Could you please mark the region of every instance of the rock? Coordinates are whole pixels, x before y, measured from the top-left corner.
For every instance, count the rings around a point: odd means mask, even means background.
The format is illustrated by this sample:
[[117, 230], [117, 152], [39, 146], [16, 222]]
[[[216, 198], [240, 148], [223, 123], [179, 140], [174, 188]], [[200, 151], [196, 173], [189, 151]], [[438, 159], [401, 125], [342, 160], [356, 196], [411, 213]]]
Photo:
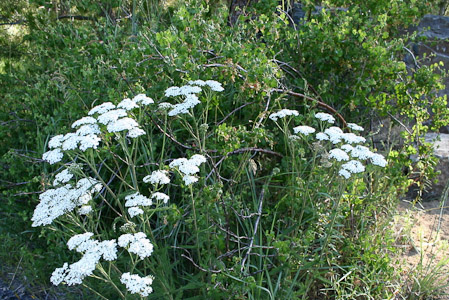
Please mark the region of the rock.
[[433, 184], [429, 194], [426, 198], [433, 198], [440, 199], [444, 189], [449, 180], [449, 134], [435, 133], [427, 133], [425, 137], [425, 141], [433, 143], [434, 151], [434, 155], [440, 160], [434, 170], [441, 172], [437, 177], [438, 182]]

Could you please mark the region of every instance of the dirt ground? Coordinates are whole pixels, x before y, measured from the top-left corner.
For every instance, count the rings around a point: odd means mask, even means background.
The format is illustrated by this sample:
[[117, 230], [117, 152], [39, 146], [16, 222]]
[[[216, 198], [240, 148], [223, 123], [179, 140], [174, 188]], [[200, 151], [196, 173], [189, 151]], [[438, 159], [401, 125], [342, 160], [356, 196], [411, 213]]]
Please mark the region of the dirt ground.
[[[405, 278], [411, 286], [415, 282], [414, 289], [422, 290], [433, 287], [435, 292], [435, 285], [441, 288], [437, 293], [442, 294], [439, 299], [449, 299], [449, 199], [443, 202], [437, 201], [432, 201], [413, 204], [410, 201], [404, 200], [400, 202], [399, 213], [395, 219], [397, 232], [398, 247], [402, 247], [403, 251], [400, 259], [405, 262], [406, 269], [403, 272]], [[433, 298], [419, 297], [417, 292], [417, 299], [435, 299]], [[417, 275], [415, 274], [420, 274], [421, 281], [416, 281]]]

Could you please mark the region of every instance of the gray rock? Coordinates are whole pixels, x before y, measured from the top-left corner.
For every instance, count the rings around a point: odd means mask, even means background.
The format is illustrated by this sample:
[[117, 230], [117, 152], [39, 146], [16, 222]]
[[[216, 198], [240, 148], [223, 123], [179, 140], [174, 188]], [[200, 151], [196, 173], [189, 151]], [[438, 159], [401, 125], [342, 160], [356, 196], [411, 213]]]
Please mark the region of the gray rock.
[[440, 171], [440, 173], [437, 177], [437, 182], [432, 185], [430, 192], [427, 196], [427, 198], [433, 198], [439, 199], [449, 179], [449, 134], [435, 133], [427, 133], [425, 137], [425, 141], [433, 143], [434, 154], [439, 160], [439, 161], [435, 168], [436, 171]]

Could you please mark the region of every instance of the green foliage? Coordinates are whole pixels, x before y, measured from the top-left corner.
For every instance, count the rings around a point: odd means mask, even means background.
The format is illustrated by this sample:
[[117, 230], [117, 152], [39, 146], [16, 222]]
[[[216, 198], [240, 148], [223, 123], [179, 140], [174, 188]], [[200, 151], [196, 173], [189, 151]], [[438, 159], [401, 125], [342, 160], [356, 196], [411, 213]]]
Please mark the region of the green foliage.
[[[198, 79], [214, 79], [224, 84], [224, 94], [207, 94], [200, 114], [182, 119], [150, 112], [138, 120], [148, 132], [148, 142], [132, 146], [138, 154], [136, 161], [138, 179], [152, 170], [146, 163], [163, 163], [167, 159], [194, 155], [197, 151], [210, 154], [217, 169], [206, 169], [212, 174], [190, 190], [184, 189], [179, 177], [169, 191], [174, 202], [151, 218], [156, 246], [152, 259], [138, 265], [143, 274], [155, 274], [154, 293], [148, 298], [179, 299], [343, 299], [361, 297], [376, 299], [392, 297], [395, 273], [389, 257], [393, 249], [387, 228], [377, 228], [374, 214], [386, 215], [396, 197], [410, 182], [403, 174], [404, 165], [420, 175], [422, 183], [431, 177], [434, 163], [430, 146], [421, 140], [423, 133], [447, 123], [446, 98], [437, 96], [443, 74], [438, 75], [438, 65], [408, 71], [401, 59], [405, 54], [406, 38], [398, 35], [398, 30], [417, 20], [428, 9], [426, 1], [326, 1], [320, 14], [312, 14], [312, 2], [305, 3], [309, 12], [306, 23], [297, 28], [289, 27], [288, 17], [276, 10], [277, 1], [259, 1], [248, 17], [241, 16], [235, 27], [227, 25], [228, 9], [223, 5], [193, 0], [166, 7], [155, 1], [61, 1], [59, 12], [49, 1], [35, 1], [17, 14], [26, 20], [25, 35], [12, 37], [0, 30], [0, 46], [0, 62], [1, 126], [2, 211], [29, 238], [35, 239], [40, 233], [48, 239], [49, 245], [35, 244], [32, 256], [48, 251], [58, 254], [51, 265], [39, 260], [31, 262], [41, 280], [64, 261], [75, 260], [66, 251], [64, 243], [79, 229], [73, 224], [66, 228], [59, 224], [52, 230], [27, 229], [37, 198], [35, 193], [48, 188], [56, 168], [43, 163], [41, 158], [52, 135], [70, 132], [70, 125], [93, 106], [109, 101], [114, 103], [142, 92], [162, 103], [165, 88]], [[300, 92], [334, 107], [350, 122], [365, 122], [369, 110], [381, 114], [403, 115], [415, 124], [410, 133], [404, 133], [405, 144], [389, 153], [390, 165], [385, 175], [371, 168], [365, 176], [344, 184], [335, 178], [335, 171], [327, 167], [326, 149], [314, 143], [295, 143], [289, 140], [286, 130], [294, 125], [322, 126], [313, 116], [316, 102], [274, 93], [272, 89], [281, 87]], [[116, 237], [118, 228], [125, 224], [108, 207], [102, 207], [102, 219], [96, 223], [103, 239]], [[126, 147], [115, 146], [112, 134], [108, 141], [111, 146], [98, 149], [97, 156], [121, 166], [116, 156], [126, 157]], [[282, 108], [297, 109], [301, 114], [278, 128], [267, 118], [269, 113]], [[86, 283], [109, 299], [117, 298], [116, 291], [94, 279]], [[118, 194], [117, 204], [130, 192], [124, 183], [113, 179], [107, 185]], [[239, 150], [249, 148], [263, 149], [283, 154], [283, 158], [270, 154]], [[134, 179], [131, 171], [122, 171], [123, 181], [131, 184]], [[114, 178], [110, 169], [102, 168], [98, 175], [103, 178]], [[180, 146], [163, 134], [158, 126], [186, 147]], [[414, 165], [408, 159], [412, 151], [420, 156]], [[82, 15], [88, 19], [57, 18], [64, 15]], [[126, 270], [129, 263], [121, 259], [116, 266]], [[2, 7], [0, 14], [9, 18], [13, 12]], [[5, 221], [3, 237], [13, 228]], [[255, 245], [246, 256], [250, 237]], [[434, 122], [428, 128], [429, 110]], [[257, 215], [263, 200], [262, 214]], [[97, 220], [84, 221], [91, 225]]]

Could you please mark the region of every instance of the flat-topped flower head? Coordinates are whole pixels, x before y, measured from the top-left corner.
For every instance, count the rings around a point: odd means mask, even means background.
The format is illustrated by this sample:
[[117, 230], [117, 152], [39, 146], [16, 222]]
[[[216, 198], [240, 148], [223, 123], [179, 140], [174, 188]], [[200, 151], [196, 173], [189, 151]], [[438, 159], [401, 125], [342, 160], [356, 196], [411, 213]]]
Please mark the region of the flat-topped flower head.
[[342, 168], [343, 169], [349, 172], [354, 174], [359, 173], [361, 173], [365, 171], [365, 168], [363, 164], [359, 161], [355, 160], [352, 160], [346, 163], [341, 166]]
[[367, 142], [365, 141], [367, 140], [363, 137], [356, 135], [353, 133], [345, 133], [341, 135], [341, 138], [349, 144], [355, 144]]
[[134, 207], [132, 207], [128, 208], [128, 212], [131, 218], [135, 217], [135, 216], [144, 214], [144, 211], [140, 208], [136, 206]]
[[63, 183], [66, 183], [72, 179], [74, 175], [71, 173], [69, 169], [65, 169], [59, 173], [55, 176], [55, 180], [53, 182], [53, 186], [56, 186]]
[[355, 131], [364, 131], [364, 128], [354, 123], [347, 123], [347, 127]]
[[62, 153], [61, 149], [57, 148], [58, 149], [51, 150], [44, 153], [42, 157], [43, 160], [46, 161], [50, 164], [54, 164], [62, 160], [63, 156], [63, 151]]
[[99, 126], [96, 124], [87, 124], [83, 125], [77, 129], [76, 134], [79, 136], [96, 135], [101, 133], [100, 130]]
[[167, 114], [170, 116], [176, 116], [176, 115], [188, 113], [190, 109], [201, 103], [196, 95], [190, 94], [186, 96], [185, 100], [181, 103], [173, 105], [173, 109]]
[[106, 125], [110, 124], [109, 123], [117, 121], [119, 118], [128, 116], [126, 110], [122, 109], [118, 108], [120, 109], [116, 109], [110, 110], [102, 114], [97, 118], [99, 123]]
[[316, 134], [316, 139], [321, 141], [328, 140], [329, 140], [329, 136], [326, 134], [322, 132], [320, 132]]
[[327, 122], [331, 124], [335, 123], [335, 119], [332, 115], [325, 113], [320, 112], [315, 114], [315, 118], [316, 118], [324, 122]]
[[293, 128], [294, 133], [296, 134], [300, 133], [306, 136], [315, 132], [316, 131], [315, 128], [313, 128], [309, 126], [298, 126]]
[[116, 107], [113, 103], [109, 102], [105, 102], [92, 108], [88, 113], [89, 116], [91, 116], [95, 114], [103, 114], [110, 110], [114, 109]]
[[139, 107], [136, 102], [128, 98], [124, 98], [117, 106], [117, 108], [122, 109], [128, 111]]
[[127, 273], [123, 273], [120, 280], [122, 284], [124, 284], [129, 292], [132, 294], [138, 294], [143, 297], [148, 297], [151, 292], [152, 294], [153, 290], [151, 286], [153, 282], [153, 278], [152, 276], [140, 277], [139, 275]]
[[338, 127], [332, 126], [334, 127], [327, 128], [324, 132], [329, 138], [330, 141], [334, 144], [340, 143], [344, 134], [342, 130]]
[[118, 239], [118, 244], [120, 247], [127, 248], [128, 246], [128, 252], [133, 253], [137, 255], [142, 259], [148, 257], [152, 254], [153, 250], [153, 246], [150, 242], [146, 237], [145, 233], [140, 232], [133, 234], [125, 234], [121, 235]]
[[336, 148], [338, 149], [333, 149], [329, 151], [329, 158], [332, 158], [338, 161], [348, 161], [349, 159], [349, 158], [348, 154], [344, 151], [340, 149]]
[[155, 200], [161, 201], [165, 204], [168, 203], [169, 197], [169, 196], [164, 193], [158, 192], [154, 192], [156, 193], [153, 193], [151, 197], [153, 199], [157, 199]]
[[125, 197], [125, 207], [142, 206], [151, 206], [152, 204], [152, 200], [144, 196], [137, 192], [136, 192]]
[[48, 147], [51, 149], [58, 148], [62, 146], [62, 142], [64, 141], [64, 135], [60, 134], [53, 137], [49, 140]]
[[147, 183], [156, 184], [166, 184], [170, 183], [170, 180], [168, 176], [168, 171], [164, 170], [155, 170], [157, 171], [153, 171], [151, 175], [148, 175], [143, 178], [143, 182]]
[[139, 126], [137, 122], [134, 119], [127, 117], [119, 119], [118, 120], [110, 123], [107, 127], [108, 132], [120, 132], [126, 130], [131, 130], [134, 128], [138, 128]]
[[136, 104], [145, 105], [153, 104], [154, 102], [152, 98], [148, 97], [144, 94], [137, 94], [133, 99], [133, 100]]
[[372, 164], [375, 165], [382, 167], [386, 167], [387, 163], [383, 155], [376, 153], [370, 157], [371, 161]]
[[287, 116], [297, 116], [299, 115], [298, 111], [294, 110], [287, 109], [283, 109], [275, 113], [270, 114], [269, 118], [274, 121], [276, 122], [278, 119], [283, 118]]
[[86, 116], [74, 122], [71, 127], [74, 128], [78, 127], [82, 125], [89, 124], [94, 124], [98, 121], [94, 118], [89, 116]]

